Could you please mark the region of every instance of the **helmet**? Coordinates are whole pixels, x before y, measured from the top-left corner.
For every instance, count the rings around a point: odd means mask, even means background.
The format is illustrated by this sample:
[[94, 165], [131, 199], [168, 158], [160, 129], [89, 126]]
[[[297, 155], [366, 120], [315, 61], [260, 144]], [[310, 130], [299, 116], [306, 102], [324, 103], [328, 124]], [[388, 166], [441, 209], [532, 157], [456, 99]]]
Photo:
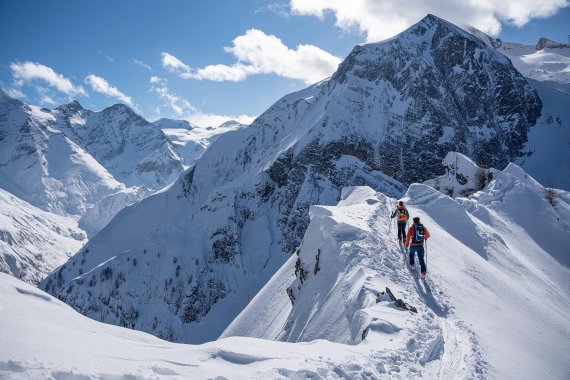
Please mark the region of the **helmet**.
[[403, 206], [403, 201], [399, 201], [399, 205], [402, 206]]

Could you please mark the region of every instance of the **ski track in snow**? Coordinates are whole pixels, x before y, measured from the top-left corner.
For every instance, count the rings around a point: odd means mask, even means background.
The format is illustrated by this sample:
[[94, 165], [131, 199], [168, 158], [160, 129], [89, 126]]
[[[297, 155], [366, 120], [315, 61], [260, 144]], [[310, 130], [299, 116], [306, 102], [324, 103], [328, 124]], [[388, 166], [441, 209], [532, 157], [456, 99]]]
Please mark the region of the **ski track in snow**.
[[[408, 270], [407, 261], [407, 251], [400, 246], [396, 239], [380, 239], [372, 233], [369, 238], [365, 240], [368, 252], [380, 252], [379, 256], [371, 256], [369, 265], [381, 272], [390, 273], [391, 280], [395, 283], [401, 284], [405, 290], [402, 298], [418, 308], [418, 318], [423, 318], [431, 324], [437, 325], [437, 331], [429, 331], [422, 327], [417, 327], [408, 343], [408, 349], [413, 353], [411, 342], [420, 342], [431, 341], [431, 349], [425, 362], [419, 361], [423, 365], [435, 360], [439, 366], [437, 372], [437, 379], [464, 379], [468, 378], [477, 379], [485, 378], [487, 364], [483, 358], [480, 346], [474, 333], [454, 315], [452, 306], [448, 304], [445, 292], [436, 285], [439, 275], [430, 273], [425, 281], [420, 279]], [[389, 217], [391, 205], [395, 204], [397, 200], [391, 199], [388, 203], [376, 206], [376, 210], [368, 220], [371, 230], [383, 232], [388, 236], [393, 235], [396, 228], [386, 227], [386, 221]], [[410, 215], [417, 215], [416, 208], [407, 205]], [[386, 240], [395, 242], [392, 246], [386, 244]], [[402, 356], [406, 357], [408, 353], [402, 351]]]

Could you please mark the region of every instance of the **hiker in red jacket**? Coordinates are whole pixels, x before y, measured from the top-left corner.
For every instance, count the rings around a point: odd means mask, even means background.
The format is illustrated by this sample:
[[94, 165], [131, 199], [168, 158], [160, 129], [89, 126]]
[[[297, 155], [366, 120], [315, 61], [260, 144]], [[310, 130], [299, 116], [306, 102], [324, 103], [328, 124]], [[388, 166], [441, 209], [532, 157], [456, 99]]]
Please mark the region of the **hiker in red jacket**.
[[421, 272], [421, 277], [425, 278], [427, 270], [424, 259], [424, 241], [428, 239], [430, 235], [427, 229], [420, 222], [420, 217], [413, 217], [413, 225], [409, 229], [407, 233], [406, 242], [406, 247], [409, 247], [409, 263], [412, 270], [415, 269], [414, 256], [417, 251]]

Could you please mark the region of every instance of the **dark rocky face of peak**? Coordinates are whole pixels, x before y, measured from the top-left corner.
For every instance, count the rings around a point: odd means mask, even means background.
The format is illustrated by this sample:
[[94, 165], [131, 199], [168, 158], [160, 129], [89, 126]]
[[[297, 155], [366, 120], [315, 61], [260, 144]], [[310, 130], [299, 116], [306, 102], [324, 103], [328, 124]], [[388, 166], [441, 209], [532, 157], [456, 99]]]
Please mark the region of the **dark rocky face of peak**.
[[551, 40], [547, 38], [541, 37], [543, 38], [540, 38], [536, 46], [537, 51], [541, 50], [545, 48], [550, 48], [554, 49], [559, 48], [570, 48], [570, 45]]
[[0, 88], [0, 107], [7, 108], [12, 108], [21, 106], [23, 103], [7, 94], [4, 90]]
[[168, 128], [181, 128], [186, 129], [189, 131], [196, 127], [189, 122], [185, 120], [180, 120], [165, 118], [161, 118], [151, 123], [161, 129]]
[[77, 113], [78, 111], [85, 110], [77, 100], [73, 100], [73, 101], [67, 104], [58, 107], [55, 109], [64, 111], [66, 113]]
[[126, 105], [121, 103], [117, 103], [106, 108], [101, 111], [103, 113], [135, 113], [130, 107]]
[[[424, 19], [390, 40], [357, 46], [339, 67], [331, 80], [333, 88], [343, 87], [346, 91], [372, 96], [369, 107], [382, 109], [382, 118], [378, 122], [385, 125], [387, 137], [380, 146], [380, 157], [384, 172], [405, 183], [424, 180], [439, 174], [439, 164], [450, 150], [466, 154], [482, 166], [503, 168], [515, 158], [520, 156], [530, 127], [534, 125], [541, 112], [542, 104], [539, 97], [509, 60], [475, 36], [444, 20], [428, 14]], [[419, 160], [422, 169], [416, 169]]]

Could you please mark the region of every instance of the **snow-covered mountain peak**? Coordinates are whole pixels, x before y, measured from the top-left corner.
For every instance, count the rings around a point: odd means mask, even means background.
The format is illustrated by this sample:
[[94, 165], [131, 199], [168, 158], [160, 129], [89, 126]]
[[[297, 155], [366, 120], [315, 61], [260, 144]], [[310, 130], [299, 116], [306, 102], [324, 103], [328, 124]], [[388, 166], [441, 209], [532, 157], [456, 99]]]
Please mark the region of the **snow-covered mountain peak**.
[[189, 122], [190, 121], [184, 120], [178, 120], [166, 118], [162, 118], [152, 122], [153, 125], [162, 130], [167, 129], [183, 129], [189, 131], [196, 127]]
[[553, 49], [561, 49], [570, 48], [570, 45], [562, 43], [543, 37], [541, 37], [536, 45], [536, 49], [537, 51], [542, 50], [546, 48]]
[[78, 100], [74, 100], [66, 104], [59, 106], [54, 109], [58, 110], [65, 111], [69, 113], [75, 113], [84, 109]]
[[[398, 35], [385, 41], [356, 46], [343, 62], [326, 87], [338, 103], [347, 104], [347, 111], [339, 114], [356, 114], [361, 116], [360, 120], [341, 120], [357, 129], [369, 129], [383, 142], [382, 157], [384, 172], [405, 183], [422, 181], [439, 174], [436, 169], [449, 150], [465, 153], [485, 166], [503, 168], [521, 154], [529, 131], [540, 115], [542, 104], [538, 96], [507, 58], [475, 36], [448, 22], [434, 16], [428, 16]], [[431, 152], [422, 153], [422, 171], [413, 170], [415, 158], [402, 153], [409, 148], [420, 150], [428, 145], [432, 147]], [[508, 143], [502, 144], [500, 136], [508, 137]], [[328, 118], [338, 118], [335, 113]]]

